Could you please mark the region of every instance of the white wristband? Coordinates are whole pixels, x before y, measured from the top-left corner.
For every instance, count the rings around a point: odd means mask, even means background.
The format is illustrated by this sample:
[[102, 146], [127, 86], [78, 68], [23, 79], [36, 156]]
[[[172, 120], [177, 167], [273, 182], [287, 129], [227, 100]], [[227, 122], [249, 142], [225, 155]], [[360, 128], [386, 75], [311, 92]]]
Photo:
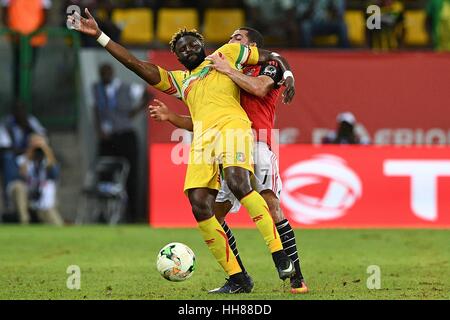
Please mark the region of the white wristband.
[[102, 33], [97, 39], [97, 41], [101, 46], [106, 47], [106, 46], [110, 40], [110, 39], [106, 34], [102, 32]]
[[288, 79], [286, 78], [290, 77], [294, 78], [293, 74], [290, 70], [286, 70], [283, 74], [283, 80]]

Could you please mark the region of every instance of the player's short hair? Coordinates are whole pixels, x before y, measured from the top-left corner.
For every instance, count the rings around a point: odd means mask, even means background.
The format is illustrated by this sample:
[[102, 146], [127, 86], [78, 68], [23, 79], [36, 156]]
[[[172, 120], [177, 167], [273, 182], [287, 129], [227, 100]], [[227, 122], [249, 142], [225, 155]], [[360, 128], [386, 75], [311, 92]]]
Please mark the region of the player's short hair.
[[254, 42], [258, 48], [262, 48], [264, 45], [264, 39], [261, 33], [255, 29], [250, 27], [240, 27], [239, 30], [243, 30], [247, 31], [248, 37], [250, 41], [250, 42]]
[[202, 34], [201, 34], [195, 29], [187, 30], [186, 28], [182, 28], [184, 29], [180, 29], [177, 33], [176, 32], [173, 36], [169, 44], [171, 52], [175, 52], [175, 48], [176, 44], [180, 38], [181, 38], [188, 35], [193, 36], [199, 39], [202, 43], [204, 42], [204, 38]]

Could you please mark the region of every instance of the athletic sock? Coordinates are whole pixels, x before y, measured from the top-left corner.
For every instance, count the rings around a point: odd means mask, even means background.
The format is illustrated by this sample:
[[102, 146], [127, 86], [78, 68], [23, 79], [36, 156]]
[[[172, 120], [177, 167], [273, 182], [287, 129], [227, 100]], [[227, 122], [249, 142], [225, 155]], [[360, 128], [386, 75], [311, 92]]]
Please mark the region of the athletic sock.
[[198, 222], [198, 226], [201, 234], [207, 245], [209, 249], [215, 258], [229, 276], [238, 273], [242, 271], [233, 252], [230, 248], [227, 236], [225, 232], [218, 221], [215, 216], [213, 216], [206, 220]]
[[280, 222], [276, 223], [276, 227], [280, 236], [285, 253], [289, 256], [294, 263], [296, 273], [295, 277], [298, 277], [299, 279], [303, 279], [303, 277], [300, 266], [300, 262], [297, 249], [294, 231], [290, 225], [287, 219], [285, 219]]
[[230, 247], [234, 254], [240, 267], [243, 272], [246, 272], [245, 268], [242, 262], [238, 251], [235, 237], [231, 230], [228, 226], [225, 221], [222, 223], [222, 227], [226, 234], [228, 238], [228, 242]]
[[267, 204], [264, 199], [260, 194], [253, 190], [245, 196], [240, 200], [241, 204], [246, 208], [252, 218], [264, 239], [271, 253], [278, 251], [283, 249], [281, 241], [274, 223], [269, 211]]

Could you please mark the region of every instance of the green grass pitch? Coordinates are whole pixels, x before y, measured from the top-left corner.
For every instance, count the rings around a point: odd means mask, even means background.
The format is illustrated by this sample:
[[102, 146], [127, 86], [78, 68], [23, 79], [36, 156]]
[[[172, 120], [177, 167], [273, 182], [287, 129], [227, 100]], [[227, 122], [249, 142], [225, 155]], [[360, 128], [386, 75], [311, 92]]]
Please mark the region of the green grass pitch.
[[[151, 299], [155, 300], [208, 299], [299, 299], [450, 299], [450, 230], [296, 230], [297, 240], [301, 255], [303, 271], [311, 291], [306, 295], [293, 295], [288, 292], [288, 283], [278, 279], [270, 256], [258, 232], [253, 229], [234, 229], [241, 256], [255, 282], [254, 291], [250, 294], [228, 295], [208, 295], [205, 291], [223, 284], [225, 275], [208, 250], [196, 229], [153, 229], [146, 226], [79, 226], [59, 228], [44, 226], [12, 226], [2, 225], [0, 231], [0, 299]], [[184, 282], [174, 283], [163, 279], [156, 270], [155, 263], [158, 250], [166, 244], [174, 241], [186, 243], [193, 249], [197, 258], [197, 269], [192, 277]], [[81, 270], [81, 290], [71, 290], [65, 285], [69, 276], [66, 272], [69, 265], [78, 265]], [[379, 266], [381, 273], [381, 288], [369, 290], [366, 285], [368, 277], [367, 268], [371, 265]]]

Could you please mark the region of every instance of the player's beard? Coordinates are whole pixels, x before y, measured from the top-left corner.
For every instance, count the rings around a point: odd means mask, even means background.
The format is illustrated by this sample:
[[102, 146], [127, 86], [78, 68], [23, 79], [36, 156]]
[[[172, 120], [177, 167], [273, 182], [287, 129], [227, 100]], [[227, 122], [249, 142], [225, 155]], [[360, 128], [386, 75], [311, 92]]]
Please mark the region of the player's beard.
[[206, 58], [206, 54], [204, 49], [202, 48], [200, 52], [198, 53], [196, 53], [197, 58], [196, 59], [192, 61], [187, 58], [179, 61], [189, 70], [192, 70], [199, 66], [205, 59]]

